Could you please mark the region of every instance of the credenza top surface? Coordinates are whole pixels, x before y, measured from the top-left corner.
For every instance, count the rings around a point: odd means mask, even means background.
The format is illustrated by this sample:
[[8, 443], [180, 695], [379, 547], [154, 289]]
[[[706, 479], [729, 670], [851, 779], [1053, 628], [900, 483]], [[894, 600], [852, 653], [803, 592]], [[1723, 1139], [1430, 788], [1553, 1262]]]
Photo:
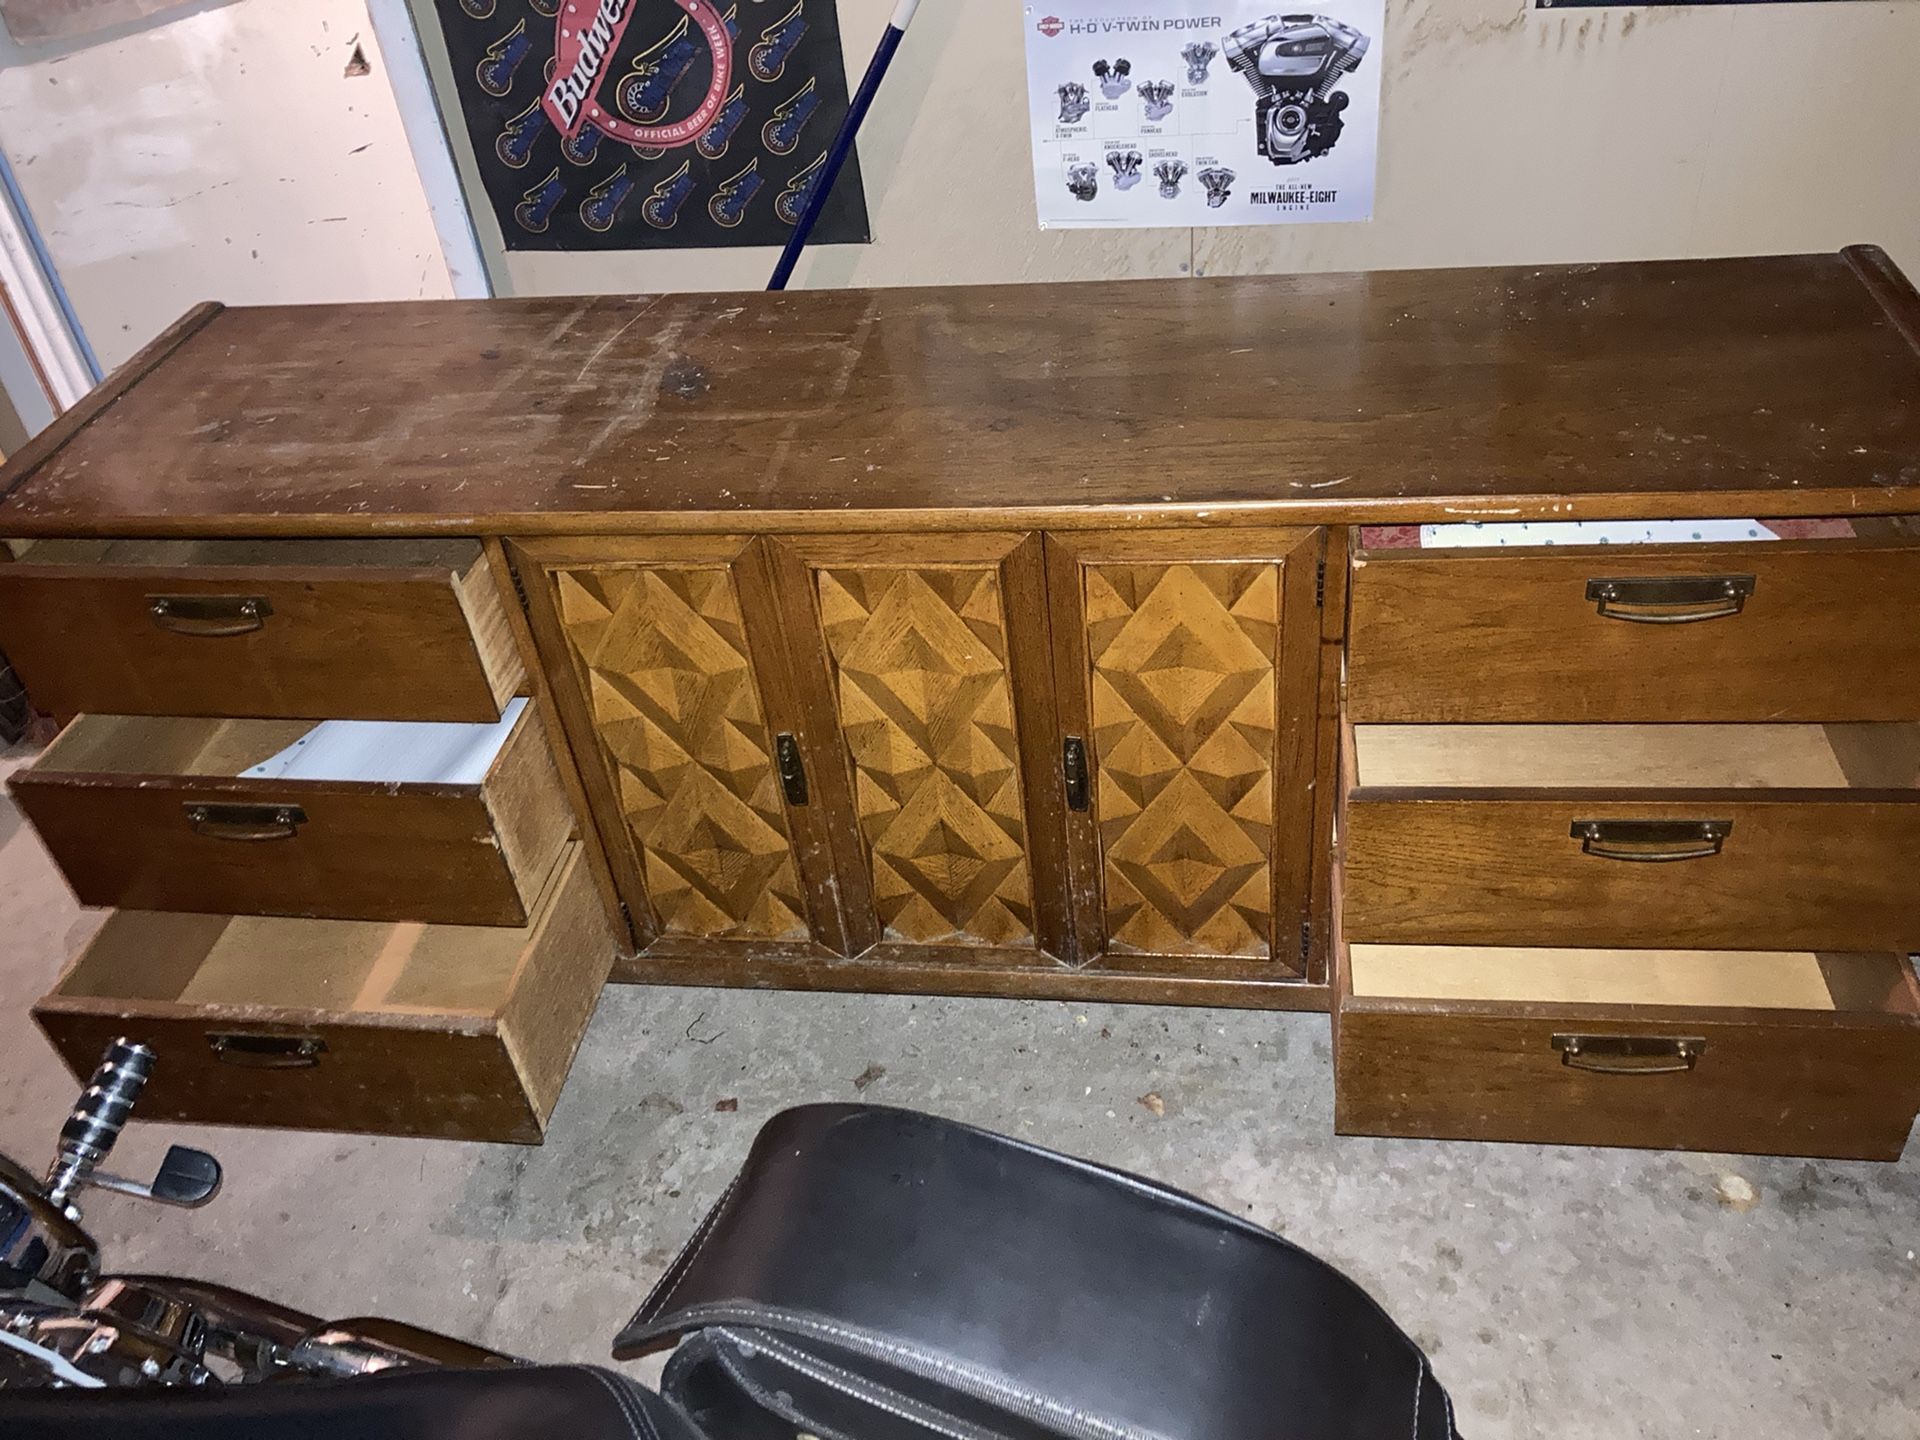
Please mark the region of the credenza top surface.
[[0, 535], [701, 530], [1224, 519], [1251, 509], [1281, 520], [1339, 521], [1920, 512], [1920, 298], [1878, 250], [1860, 246], [1839, 254], [1620, 264], [1043, 285], [203, 309], [185, 320], [1, 474]]

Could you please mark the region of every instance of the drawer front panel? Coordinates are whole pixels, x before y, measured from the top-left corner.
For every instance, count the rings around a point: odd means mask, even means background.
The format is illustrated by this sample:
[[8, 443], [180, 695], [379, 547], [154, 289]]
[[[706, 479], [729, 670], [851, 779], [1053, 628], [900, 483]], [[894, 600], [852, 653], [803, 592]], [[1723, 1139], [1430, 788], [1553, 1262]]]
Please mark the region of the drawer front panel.
[[[529, 709], [506, 738], [482, 782], [470, 785], [248, 779], [232, 772], [304, 728], [273, 723], [82, 716], [32, 768], [14, 775], [9, 787], [83, 904], [131, 909], [509, 926], [523, 925], [572, 830], [572, 817], [538, 713]], [[212, 765], [229, 773], [203, 774], [210, 753], [225, 749]]]
[[[1343, 1009], [1336, 1019], [1336, 1129], [1345, 1134], [1655, 1148], [1888, 1160], [1899, 1158], [1920, 1101], [1920, 1033], [1899, 1024], [1847, 1027], [1787, 1020], [1739, 1022], [1708, 1015], [1696, 1020], [1631, 1020], [1462, 1013], [1420, 1014]], [[1689, 1068], [1680, 1055], [1683, 1042], [1705, 1041]], [[1565, 1036], [1587, 1041], [1569, 1064]]]
[[1604, 798], [1392, 798], [1391, 792], [1359, 792], [1347, 798], [1343, 898], [1344, 933], [1352, 941], [1851, 950], [1920, 949], [1920, 887], [1913, 880], [1913, 857], [1920, 854], [1920, 798], [1885, 803], [1851, 799], [1761, 800], [1715, 795], [1628, 804]]
[[125, 1034], [154, 1048], [158, 1062], [138, 1109], [142, 1120], [235, 1125], [537, 1144], [543, 1129], [503, 1044], [494, 1035], [267, 1021], [245, 1018], [121, 1017], [40, 1012], [39, 1022], [75, 1077], [85, 1077], [110, 1041]]
[[53, 713], [493, 721], [524, 675], [483, 559], [464, 577], [439, 571], [333, 572], [324, 568], [140, 569], [20, 564], [0, 567], [0, 641], [39, 707]]
[[240, 792], [177, 781], [156, 787], [49, 787], [18, 783], [13, 791], [82, 904], [136, 909], [493, 925], [524, 924], [527, 908], [479, 794], [386, 793], [374, 787], [282, 786]]
[[537, 1143], [613, 959], [612, 938], [597, 893], [574, 847], [560, 862], [527, 927], [513, 930], [285, 919], [263, 920], [126, 911], [115, 914], [54, 990], [35, 1007], [34, 1016], [76, 1077], [88, 1076], [107, 1042], [122, 1034], [154, 1047], [157, 1061], [139, 1111], [146, 1119]]
[[1355, 561], [1351, 592], [1348, 709], [1355, 722], [1458, 723], [1526, 721], [1901, 721], [1920, 717], [1920, 547], [1896, 543], [1772, 542], [1727, 546], [1635, 547], [1528, 553], [1372, 554]]

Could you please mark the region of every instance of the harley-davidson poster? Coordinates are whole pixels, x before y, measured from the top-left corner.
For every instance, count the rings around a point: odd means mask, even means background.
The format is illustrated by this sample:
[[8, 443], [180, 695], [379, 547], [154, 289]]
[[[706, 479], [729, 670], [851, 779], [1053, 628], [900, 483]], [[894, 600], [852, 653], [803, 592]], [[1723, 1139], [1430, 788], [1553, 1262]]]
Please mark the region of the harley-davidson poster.
[[1371, 219], [1377, 158], [1384, 0], [1324, 0], [1310, 11], [1288, 11], [1267, 0], [1053, 0], [1025, 6], [1030, 111], [1038, 214], [1042, 228], [1209, 226], [1367, 220]]
[[[835, 0], [435, 0], [460, 104], [484, 185], [508, 250], [616, 250], [786, 244], [849, 105]], [[858, 243], [871, 238], [858, 160], [850, 156], [814, 232], [815, 243]]]

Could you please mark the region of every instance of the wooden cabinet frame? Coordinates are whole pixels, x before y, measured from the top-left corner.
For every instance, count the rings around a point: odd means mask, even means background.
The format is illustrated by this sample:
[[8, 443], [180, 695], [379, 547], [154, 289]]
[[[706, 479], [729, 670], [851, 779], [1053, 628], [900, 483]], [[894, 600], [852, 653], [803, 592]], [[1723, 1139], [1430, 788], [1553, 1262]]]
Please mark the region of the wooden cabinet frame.
[[[1339, 1124], [1370, 1132], [1894, 1153], [1912, 1119], [1920, 1012], [1905, 861], [1920, 831], [1910, 739], [1858, 774], [1867, 728], [1920, 725], [1918, 291], [1876, 248], [1835, 255], [1116, 284], [510, 300], [484, 305], [200, 308], [137, 356], [0, 470], [0, 639], [42, 704], [112, 716], [490, 718], [520, 692], [539, 707], [569, 815], [545, 786], [546, 841], [570, 820], [581, 843], [565, 884], [507, 897], [529, 936], [435, 935], [415, 890], [453, 877], [392, 821], [384, 838], [421, 873], [377, 923], [338, 876], [315, 888], [343, 919], [252, 923], [222, 880], [191, 898], [224, 911], [121, 915], [40, 1013], [84, 1066], [102, 1035], [180, 1019], [207, 1086], [178, 1112], [234, 1117], [233, 1065], [338, 1037], [304, 1103], [313, 1123], [516, 1139], [536, 1135], [608, 962], [587, 880], [619, 923], [619, 980], [1333, 1010]], [[1518, 726], [1824, 725], [1845, 778], [1648, 784], [1644, 743], [1610, 776], [1522, 786], [1511, 773]], [[1416, 550], [1367, 526], [1728, 517], [1828, 520], [1766, 545]], [[1346, 808], [1335, 757], [1341, 725], [1490, 726], [1494, 779], [1379, 768]], [[1706, 970], [1728, 988], [1651, 1014], [1647, 949], [1680, 940], [1729, 948], [1656, 963], [1662, 982]], [[423, 1105], [359, 1060], [415, 1033], [435, 1040]], [[1779, 972], [1828, 989], [1775, 988], [1770, 1009], [1740, 946], [1800, 941]], [[428, 1003], [340, 963], [411, 954]], [[1471, 966], [1434, 950], [1577, 949]], [[86, 810], [60, 849], [82, 855], [113, 821]], [[257, 956], [305, 949], [333, 965], [258, 968]], [[1678, 872], [1573, 870], [1624, 861], [1695, 866]], [[1835, 943], [1876, 946], [1866, 963], [1832, 963]], [[144, 787], [176, 826], [184, 792]], [[321, 980], [352, 999], [294, 1004]], [[455, 838], [489, 843], [471, 807]]]

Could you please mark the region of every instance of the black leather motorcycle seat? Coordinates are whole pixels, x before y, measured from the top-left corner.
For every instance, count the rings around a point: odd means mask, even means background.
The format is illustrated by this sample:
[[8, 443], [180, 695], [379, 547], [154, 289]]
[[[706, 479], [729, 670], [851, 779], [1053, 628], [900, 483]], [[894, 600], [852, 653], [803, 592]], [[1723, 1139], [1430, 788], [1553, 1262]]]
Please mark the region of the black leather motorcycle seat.
[[0, 1390], [0, 1440], [326, 1440], [521, 1440], [551, 1436], [571, 1440], [698, 1440], [659, 1397], [617, 1374], [590, 1366], [469, 1370], [395, 1371], [363, 1379], [294, 1381], [210, 1389]]
[[1322, 1261], [1266, 1230], [1165, 1186], [940, 1118], [881, 1107], [833, 1104], [787, 1110], [764, 1126], [743, 1169], [616, 1342], [615, 1358], [630, 1358], [690, 1337], [670, 1366], [663, 1390], [709, 1435], [781, 1434], [749, 1421], [771, 1415], [814, 1433], [1138, 1440], [1452, 1440], [1452, 1406], [1421, 1351], [1366, 1292]]

